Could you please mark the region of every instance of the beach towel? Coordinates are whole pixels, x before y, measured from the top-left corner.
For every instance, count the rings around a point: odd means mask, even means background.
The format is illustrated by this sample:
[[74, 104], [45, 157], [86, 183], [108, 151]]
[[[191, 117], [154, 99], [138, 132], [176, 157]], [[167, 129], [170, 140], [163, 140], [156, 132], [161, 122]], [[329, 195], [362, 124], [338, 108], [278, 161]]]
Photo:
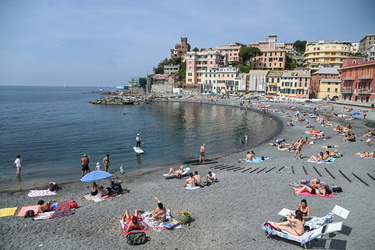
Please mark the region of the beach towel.
[[13, 207], [9, 208], [4, 208], [0, 209], [0, 217], [10, 216], [14, 216], [15, 213], [18, 207]]
[[75, 202], [73, 199], [71, 199], [66, 201], [60, 202], [59, 202], [56, 208], [56, 211], [65, 210], [71, 209], [69, 208], [69, 204], [71, 204]]
[[56, 192], [52, 192], [47, 189], [48, 190], [30, 190], [28, 194], [28, 197], [36, 197], [47, 196], [56, 195]]
[[[170, 210], [167, 210], [166, 217], [166, 219], [162, 222], [158, 222], [154, 220], [150, 220], [152, 219], [152, 215], [151, 212], [145, 212], [142, 214], [141, 215], [143, 221], [151, 228], [158, 232], [165, 230], [167, 230], [166, 223], [173, 222], [173, 218], [170, 213]], [[175, 228], [180, 228], [182, 227], [181, 224], [174, 227]]]
[[32, 219], [35, 220], [40, 220], [51, 219], [53, 215], [55, 212], [56, 211], [52, 211], [50, 212], [45, 212], [36, 214], [34, 218]]
[[199, 186], [194, 186], [190, 187], [185, 187], [185, 189], [196, 190], [194, 189], [198, 189], [201, 187]]
[[141, 223], [143, 227], [143, 229], [139, 230], [141, 229], [132, 230], [128, 232], [126, 232], [126, 230], [128, 226], [124, 220], [124, 222], [122, 221], [123, 217], [120, 217], [118, 218], [122, 228], [121, 230], [122, 234], [138, 233], [139, 232], [149, 231], [150, 229], [148, 225], [142, 221], [141, 217], [139, 214], [138, 216], [141, 221]]
[[280, 237], [298, 242], [299, 242], [302, 244], [303, 244], [307, 243], [310, 238], [310, 237], [314, 232], [315, 231], [306, 232], [301, 236], [297, 236], [289, 233], [285, 231], [279, 231], [271, 228], [269, 224], [267, 223], [263, 223], [262, 226], [262, 228], [268, 232], [268, 233], [273, 235], [277, 235]]
[[[303, 192], [299, 193], [299, 195], [307, 195], [312, 196], [323, 197], [319, 195], [320, 194], [311, 194], [308, 192]], [[331, 198], [333, 197], [332, 193], [330, 194], [326, 194], [326, 196], [324, 196], [325, 197]], [[294, 194], [297, 194], [296, 192], [298, 191], [294, 190]]]
[[310, 229], [310, 230], [319, 228], [320, 227], [325, 224], [330, 223], [332, 223], [334, 218], [334, 214], [331, 212], [326, 215], [327, 216], [322, 217], [318, 217], [312, 216], [311, 219], [305, 222], [305, 227], [309, 227]]
[[39, 205], [33, 205], [31, 206], [26, 206], [22, 207], [16, 216], [20, 216], [24, 217], [26, 213], [26, 211], [31, 210], [33, 210], [35, 215], [36, 213], [37, 215], [38, 211]]
[[102, 198], [97, 196], [93, 196], [89, 194], [82, 197], [85, 198], [87, 200], [92, 200], [96, 202], [99, 202], [103, 200]]
[[310, 160], [309, 158], [308, 162], [312, 163], [321, 164], [332, 164], [335, 160], [335, 158], [331, 157], [330, 158], [326, 160], [320, 161]]
[[52, 218], [61, 217], [68, 216], [74, 214], [75, 214], [75, 209], [65, 209], [63, 210], [56, 211], [52, 214]]
[[269, 159], [269, 157], [264, 157], [264, 159], [263, 161], [261, 157], [256, 157], [252, 160], [244, 160], [240, 162], [256, 163], [259, 163]]

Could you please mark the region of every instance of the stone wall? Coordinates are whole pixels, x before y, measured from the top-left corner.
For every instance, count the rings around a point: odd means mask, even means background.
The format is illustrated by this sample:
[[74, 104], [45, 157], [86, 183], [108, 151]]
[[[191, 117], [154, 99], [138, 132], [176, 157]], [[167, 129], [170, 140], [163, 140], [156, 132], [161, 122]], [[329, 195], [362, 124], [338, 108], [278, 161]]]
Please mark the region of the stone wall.
[[143, 104], [151, 102], [149, 97], [139, 96], [106, 96], [98, 99], [90, 102], [90, 103], [94, 104], [111, 105], [128, 105]]

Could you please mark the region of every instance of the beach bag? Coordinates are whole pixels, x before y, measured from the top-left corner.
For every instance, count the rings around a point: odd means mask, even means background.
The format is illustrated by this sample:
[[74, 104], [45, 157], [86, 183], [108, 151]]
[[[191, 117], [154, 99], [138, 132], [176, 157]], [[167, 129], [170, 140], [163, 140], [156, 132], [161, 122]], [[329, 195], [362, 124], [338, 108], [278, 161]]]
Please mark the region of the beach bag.
[[341, 192], [343, 192], [342, 188], [337, 186], [333, 186], [332, 189], [332, 191], [336, 193]]
[[49, 185], [49, 191], [56, 192], [54, 191], [58, 191], [59, 188], [56, 182], [50, 182]]
[[32, 210], [27, 210], [24, 217], [26, 218], [30, 217], [34, 217], [35, 215], [34, 211]]
[[183, 176], [180, 172], [177, 176], [178, 179], [182, 179], [183, 177]]
[[143, 244], [150, 240], [150, 238], [145, 236], [147, 235], [143, 232], [138, 232], [140, 233], [131, 233], [126, 236], [127, 240], [127, 244], [132, 245], [138, 245]]

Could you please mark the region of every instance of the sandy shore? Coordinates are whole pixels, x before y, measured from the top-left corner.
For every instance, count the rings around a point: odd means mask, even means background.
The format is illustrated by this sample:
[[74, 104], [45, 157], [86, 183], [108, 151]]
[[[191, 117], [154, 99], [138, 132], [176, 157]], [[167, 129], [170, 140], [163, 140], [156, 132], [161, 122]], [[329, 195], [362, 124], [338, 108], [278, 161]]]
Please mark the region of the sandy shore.
[[[300, 244], [278, 238], [267, 238], [260, 225], [267, 220], [279, 220], [278, 212], [283, 208], [295, 209], [301, 199], [307, 199], [313, 216], [324, 216], [337, 204], [351, 211], [345, 222], [342, 232], [327, 235], [322, 239], [311, 244], [313, 249], [372, 249], [375, 242], [373, 235], [375, 214], [371, 211], [375, 204], [373, 197], [375, 181], [367, 175], [375, 176], [375, 159], [362, 159], [354, 153], [374, 150], [374, 146], [368, 147], [362, 136], [354, 143], [342, 142], [342, 135], [336, 135], [332, 127], [322, 127], [310, 117], [308, 121], [333, 139], [319, 140], [313, 145], [304, 146], [302, 160], [293, 160], [293, 152], [278, 150], [267, 143], [252, 148], [258, 156], [269, 156], [269, 160], [257, 164], [237, 162], [239, 158], [244, 158], [246, 151], [217, 159], [218, 163], [202, 165], [190, 165], [193, 171], [197, 170], [202, 176], [211, 170], [218, 175], [219, 183], [197, 190], [188, 190], [181, 188], [184, 180], [174, 179], [166, 180], [161, 176], [167, 170], [155, 170], [146, 174], [125, 178], [123, 186], [131, 191], [110, 201], [96, 202], [78, 198], [88, 193], [88, 183], [79, 182], [62, 185], [62, 189], [52, 198], [58, 201], [64, 201], [72, 198], [76, 200], [79, 206], [75, 214], [70, 216], [39, 221], [12, 216], [0, 218], [1, 249], [127, 249], [126, 238], [121, 232], [117, 217], [122, 215], [125, 210], [133, 211], [137, 209], [149, 212], [157, 206], [153, 196], [159, 197], [176, 218], [179, 211], [191, 210], [193, 220], [190, 226], [175, 230], [158, 232], [151, 230], [146, 233], [152, 240], [139, 248], [151, 249], [300, 249]], [[329, 198], [295, 195], [288, 183], [300, 179], [311, 179], [317, 178], [342, 187], [344, 192]], [[279, 135], [271, 139], [285, 138], [287, 143], [293, 142], [301, 136], [306, 137], [306, 122], [298, 123], [293, 127], [284, 126], [291, 119], [282, 116], [286, 113], [270, 112], [269, 114], [281, 120], [284, 127]], [[18, 206], [35, 205], [40, 198], [31, 198], [27, 196], [28, 190], [0, 193], [1, 208]], [[338, 145], [339, 152], [345, 156], [337, 160], [332, 164], [315, 164], [307, 162], [308, 157], [322, 151], [323, 145]], [[340, 124], [346, 126], [349, 122], [353, 125], [355, 134], [363, 134], [369, 130], [360, 115], [359, 119], [348, 121], [343, 118], [329, 118], [335, 125]], [[283, 104], [263, 103], [273, 110], [282, 110], [293, 112], [292, 106], [299, 110], [312, 111], [312, 107], [305, 107], [300, 104]], [[222, 170], [211, 168], [220, 164], [233, 166], [253, 168], [245, 172]], [[220, 104], [237, 105], [241, 100], [219, 100]], [[367, 120], [375, 120], [375, 112], [368, 112]], [[99, 185], [109, 186], [109, 180], [98, 181]], [[207, 158], [210, 158], [210, 148], [207, 144]], [[335, 110], [340, 113], [341, 106], [335, 106]], [[349, 178], [350, 182], [342, 176], [339, 170]], [[321, 107], [320, 114], [324, 108], [329, 109], [330, 105]], [[320, 172], [321, 176], [314, 170], [313, 165]], [[41, 198], [48, 201], [49, 196]], [[334, 178], [324, 169], [327, 168]], [[184, 101], [201, 101], [189, 99]], [[356, 178], [353, 173], [363, 180]]]

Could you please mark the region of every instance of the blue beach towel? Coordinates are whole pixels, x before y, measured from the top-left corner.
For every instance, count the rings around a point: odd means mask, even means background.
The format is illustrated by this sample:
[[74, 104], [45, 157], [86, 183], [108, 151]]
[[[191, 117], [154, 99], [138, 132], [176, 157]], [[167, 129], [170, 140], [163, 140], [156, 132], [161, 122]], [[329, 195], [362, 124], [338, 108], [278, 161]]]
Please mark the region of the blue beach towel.
[[264, 157], [264, 159], [263, 161], [261, 157], [256, 157], [252, 160], [244, 160], [240, 162], [256, 163], [259, 163], [269, 159], [269, 157]]

